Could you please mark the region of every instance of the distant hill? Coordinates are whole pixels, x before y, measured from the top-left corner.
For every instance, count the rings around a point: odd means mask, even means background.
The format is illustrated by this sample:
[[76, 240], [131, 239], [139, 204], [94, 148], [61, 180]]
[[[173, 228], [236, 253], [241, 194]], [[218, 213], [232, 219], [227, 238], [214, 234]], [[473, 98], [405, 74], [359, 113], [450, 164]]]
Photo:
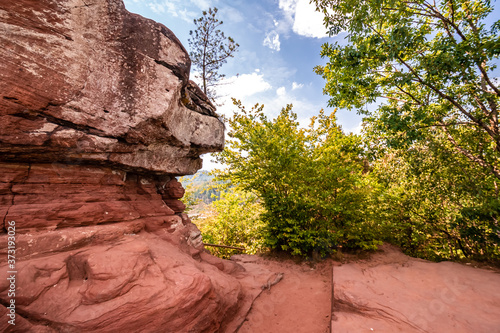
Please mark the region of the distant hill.
[[180, 177], [179, 181], [182, 183], [183, 187], [185, 187], [191, 184], [196, 185], [202, 184], [204, 183], [208, 183], [212, 181], [214, 177], [209, 174], [209, 171], [203, 170], [199, 170], [196, 174], [187, 176]]
[[179, 179], [183, 186], [186, 190], [185, 198], [187, 201], [191, 201], [208, 204], [215, 200], [219, 198], [220, 194], [219, 190], [214, 188], [214, 176], [210, 175], [208, 171], [202, 170], [193, 175], [189, 176], [184, 176]]

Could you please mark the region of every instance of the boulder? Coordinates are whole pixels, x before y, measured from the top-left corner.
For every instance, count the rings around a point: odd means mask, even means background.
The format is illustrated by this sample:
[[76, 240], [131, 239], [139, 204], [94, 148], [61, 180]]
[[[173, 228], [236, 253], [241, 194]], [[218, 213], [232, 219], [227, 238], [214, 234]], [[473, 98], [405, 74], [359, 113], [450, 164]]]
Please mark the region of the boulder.
[[224, 143], [224, 126], [215, 113], [215, 109], [208, 99], [189, 78], [190, 60], [187, 52], [172, 32], [163, 25], [126, 11], [121, 0], [45, 0], [39, 1], [22, 0], [18, 1], [5, 1], [0, 4], [0, 58], [0, 154], [2, 161], [86, 164], [92, 163], [107, 166], [118, 166], [124, 170], [177, 174], [194, 174], [201, 166], [200, 154], [222, 150]]

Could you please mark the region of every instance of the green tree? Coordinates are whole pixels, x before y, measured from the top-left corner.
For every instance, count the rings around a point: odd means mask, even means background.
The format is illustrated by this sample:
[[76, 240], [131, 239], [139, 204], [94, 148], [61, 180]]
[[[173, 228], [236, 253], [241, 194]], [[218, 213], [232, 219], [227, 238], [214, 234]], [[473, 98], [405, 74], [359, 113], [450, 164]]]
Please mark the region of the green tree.
[[215, 7], [203, 12], [203, 16], [193, 21], [197, 29], [190, 31], [190, 37], [188, 41], [191, 50], [190, 55], [193, 64], [200, 74], [196, 76], [201, 80], [201, 89], [213, 102], [217, 96], [213, 88], [218, 85], [220, 81], [225, 75], [218, 72], [221, 66], [227, 62], [227, 59], [233, 57], [239, 46], [231, 37], [226, 37], [224, 33], [219, 28], [223, 23], [223, 21], [219, 21], [216, 16], [219, 10]]
[[[262, 223], [260, 219], [260, 215], [263, 209], [256, 196], [252, 194], [233, 187], [233, 188], [221, 192], [219, 199], [212, 202], [202, 214], [204, 217], [195, 221], [199, 227], [202, 233], [204, 242], [221, 245], [226, 245], [245, 248], [245, 253], [250, 254], [254, 254], [263, 248]], [[216, 255], [223, 258], [227, 258], [236, 253], [241, 253], [241, 251], [236, 250], [212, 247], [208, 247], [212, 254]]]
[[385, 227], [387, 239], [404, 247], [409, 253], [433, 259], [456, 258], [494, 259], [499, 257], [500, 229], [498, 223], [500, 208], [498, 184], [500, 176], [500, 144], [498, 113], [500, 96], [498, 81], [492, 75], [500, 54], [499, 20], [487, 26], [488, 15], [494, 10], [489, 1], [448, 0], [436, 2], [423, 0], [409, 1], [369, 0], [360, 2], [352, 0], [313, 0], [324, 15], [331, 34], [345, 33], [347, 43], [324, 44], [321, 54], [329, 63], [314, 70], [326, 79], [324, 92], [330, 95], [329, 105], [354, 109], [365, 115], [365, 131], [368, 149], [373, 159], [372, 183], [377, 185], [372, 193], [371, 204], [377, 221]]
[[311, 126], [306, 129], [300, 127], [290, 105], [282, 109], [278, 116], [270, 121], [264, 113], [262, 105], [256, 105], [249, 111], [240, 102], [233, 100], [238, 109], [229, 121], [230, 129], [225, 150], [217, 156], [217, 160], [229, 166], [218, 176], [240, 186], [245, 190], [256, 193], [265, 210], [260, 216], [265, 225], [264, 234], [266, 245], [272, 248], [285, 250], [298, 255], [311, 255], [314, 251], [325, 255], [337, 246], [372, 248], [377, 244], [373, 229], [363, 213], [364, 200], [369, 189], [364, 182], [361, 140], [357, 135], [345, 135], [335, 121], [335, 114], [326, 115], [322, 112], [312, 119]]
[[373, 214], [383, 226], [385, 240], [400, 246], [409, 254], [433, 260], [469, 258], [479, 260], [499, 259], [500, 229], [497, 222], [500, 217], [500, 207], [498, 197], [498, 190], [495, 189], [494, 176], [480, 168], [475, 168], [466, 157], [452, 153], [453, 149], [442, 145], [447, 141], [437, 139], [424, 145], [416, 144], [408, 150], [396, 149], [386, 150], [385, 156], [375, 161], [370, 176], [377, 180], [379, 187], [373, 193]]
[[[478, 167], [486, 170], [498, 180], [500, 176], [500, 138], [498, 116], [500, 93], [498, 82], [491, 75], [500, 52], [499, 21], [487, 27], [485, 20], [493, 9], [489, 1], [452, 0], [436, 1], [419, 0], [405, 1], [383, 0], [314, 0], [317, 6], [325, 15], [325, 22], [331, 34], [346, 33], [347, 45], [333, 44], [323, 44], [321, 55], [329, 59], [327, 65], [316, 67], [316, 72], [322, 75], [327, 81], [324, 91], [331, 96], [330, 106], [356, 108], [368, 116], [368, 120], [391, 147], [400, 147], [409, 145], [417, 140], [424, 142], [431, 135], [438, 133], [450, 143], [456, 153], [461, 154]], [[370, 103], [379, 102], [382, 97], [385, 101], [376, 111], [370, 112], [365, 106]]]

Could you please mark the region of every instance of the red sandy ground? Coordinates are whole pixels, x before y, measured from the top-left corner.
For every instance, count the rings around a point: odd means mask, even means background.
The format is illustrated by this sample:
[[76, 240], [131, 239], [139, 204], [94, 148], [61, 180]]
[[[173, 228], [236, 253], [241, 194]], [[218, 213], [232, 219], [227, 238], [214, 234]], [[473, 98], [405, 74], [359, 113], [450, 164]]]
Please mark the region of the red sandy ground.
[[[268, 289], [264, 289], [254, 303], [238, 333], [296, 333], [401, 332], [456, 333], [460, 332], [483, 333], [500, 333], [500, 271], [490, 268], [476, 268], [469, 265], [447, 262], [435, 263], [406, 256], [393, 246], [383, 245], [381, 250], [365, 259], [348, 260], [344, 263], [328, 260], [314, 264], [308, 263], [297, 264], [291, 260], [279, 260], [243, 255], [232, 257], [248, 270], [264, 267], [271, 271], [284, 274], [283, 279]], [[334, 288], [332, 301], [332, 278]]]
[[279, 260], [265, 259], [257, 256], [239, 255], [232, 258], [243, 264], [248, 271], [254, 265], [262, 265], [271, 271], [284, 274], [283, 279], [268, 289], [264, 289], [253, 305], [244, 323], [237, 332], [242, 333], [274, 333], [278, 332], [297, 333], [325, 333], [330, 332], [331, 303], [331, 262], [324, 261], [312, 267], [307, 263], [297, 264], [291, 260]]

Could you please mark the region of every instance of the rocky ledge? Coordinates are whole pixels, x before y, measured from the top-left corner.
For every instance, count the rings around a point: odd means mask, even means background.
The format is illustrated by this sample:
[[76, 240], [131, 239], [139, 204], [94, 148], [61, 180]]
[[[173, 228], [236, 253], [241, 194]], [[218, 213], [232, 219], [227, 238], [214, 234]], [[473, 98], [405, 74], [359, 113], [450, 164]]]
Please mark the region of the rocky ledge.
[[22, 0], [3, 2], [0, 6], [0, 58], [0, 143], [1, 161], [92, 164], [119, 167], [124, 170], [176, 174], [193, 174], [201, 167], [200, 154], [222, 150], [224, 143], [224, 127], [215, 114], [215, 108], [194, 83], [189, 81], [190, 61], [187, 52], [172, 32], [165, 26], [126, 11], [121, 0], [47, 0], [39, 1]]
[[174, 176], [195, 173], [201, 166], [200, 154], [222, 150], [225, 130], [209, 100], [189, 78], [190, 62], [187, 52], [171, 31], [162, 25], [126, 11], [121, 0], [21, 0], [1, 2], [0, 7], [0, 143], [0, 214], [3, 224], [0, 228], [0, 318], [0, 331], [15, 332], [233, 332], [239, 325], [271, 273], [265, 270], [249, 275], [241, 265], [213, 257], [205, 251], [199, 231], [184, 212], [185, 207], [180, 200], [185, 191]]

